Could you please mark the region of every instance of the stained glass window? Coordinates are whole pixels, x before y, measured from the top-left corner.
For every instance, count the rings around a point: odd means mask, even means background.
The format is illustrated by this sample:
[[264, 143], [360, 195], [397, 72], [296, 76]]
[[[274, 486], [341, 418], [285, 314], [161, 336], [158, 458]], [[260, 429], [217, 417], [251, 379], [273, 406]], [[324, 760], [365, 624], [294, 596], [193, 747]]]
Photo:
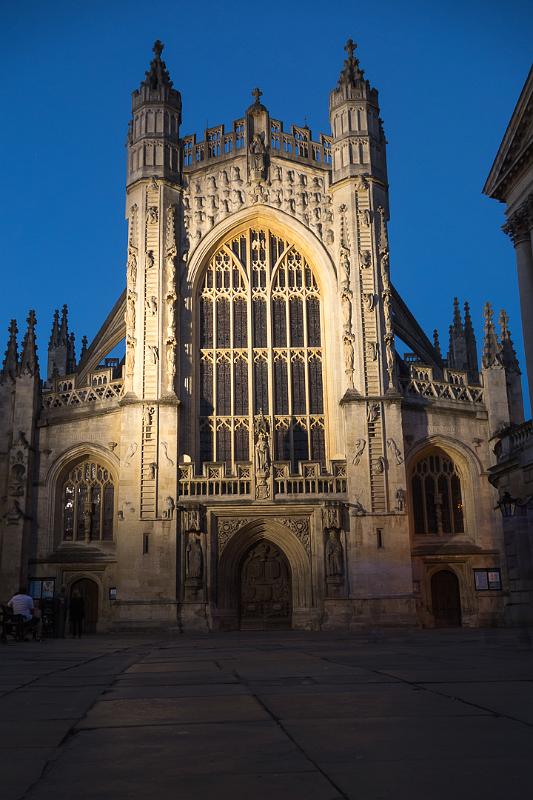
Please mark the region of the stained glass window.
[[436, 449], [427, 456], [419, 460], [414, 467], [412, 480], [413, 519], [415, 534], [428, 534], [447, 535], [464, 532], [463, 506], [460, 479], [457, 469], [453, 461], [443, 451]]
[[114, 481], [108, 469], [94, 461], [86, 460], [72, 468], [63, 483], [62, 492], [62, 537], [64, 541], [93, 541], [113, 539], [114, 500]]
[[197, 391], [199, 414], [198, 453], [201, 461], [226, 461], [230, 471], [236, 462], [253, 459], [253, 441], [254, 419], [262, 412], [267, 417], [272, 435], [273, 460], [291, 461], [294, 469], [298, 469], [298, 462], [310, 459], [326, 463], [320, 292], [311, 266], [292, 243], [268, 230], [257, 228], [250, 228], [225, 242], [208, 262], [199, 291], [198, 323], [199, 363]]

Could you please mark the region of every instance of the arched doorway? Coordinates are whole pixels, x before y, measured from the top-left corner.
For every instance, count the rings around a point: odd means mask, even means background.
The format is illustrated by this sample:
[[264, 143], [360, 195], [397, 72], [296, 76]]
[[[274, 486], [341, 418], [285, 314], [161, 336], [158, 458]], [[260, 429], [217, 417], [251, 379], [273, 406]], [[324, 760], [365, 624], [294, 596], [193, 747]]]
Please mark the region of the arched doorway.
[[459, 583], [456, 575], [451, 570], [440, 570], [431, 577], [432, 610], [436, 627], [449, 627], [461, 625], [461, 607]]
[[268, 540], [262, 539], [248, 550], [241, 563], [240, 576], [240, 597], [239, 608], [241, 629], [248, 630], [291, 628], [292, 594], [290, 567], [285, 556], [278, 547]]
[[84, 624], [84, 633], [95, 633], [98, 619], [98, 586], [95, 581], [88, 578], [82, 578], [77, 580], [72, 584], [70, 594], [71, 598], [74, 591], [78, 591], [83, 599], [85, 615]]

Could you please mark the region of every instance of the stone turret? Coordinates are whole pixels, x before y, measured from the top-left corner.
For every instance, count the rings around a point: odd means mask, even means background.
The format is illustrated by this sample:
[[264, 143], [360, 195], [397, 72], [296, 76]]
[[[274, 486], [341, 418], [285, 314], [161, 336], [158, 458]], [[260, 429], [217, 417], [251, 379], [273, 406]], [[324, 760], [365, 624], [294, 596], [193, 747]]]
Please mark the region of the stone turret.
[[484, 336], [482, 356], [484, 396], [489, 418], [489, 428], [492, 435], [508, 426], [510, 422], [509, 406], [508, 402], [506, 374], [502, 361], [501, 350], [493, 320], [493, 309], [488, 301], [484, 307]]
[[508, 399], [510, 420], [511, 424], [521, 424], [524, 420], [523, 396], [522, 391], [521, 372], [509, 329], [509, 318], [506, 312], [502, 309], [499, 316], [500, 336], [500, 356], [506, 375], [507, 395]]
[[127, 186], [142, 178], [155, 176], [179, 182], [181, 170], [179, 140], [182, 104], [180, 92], [174, 89], [165, 63], [161, 58], [163, 45], [158, 39], [153, 46], [154, 57], [139, 89], [132, 92], [132, 119], [129, 125], [128, 137]]
[[2, 421], [0, 436], [0, 517], [2, 525], [10, 534], [0, 538], [0, 586], [7, 597], [26, 579], [27, 564], [31, 535], [33, 475], [34, 434], [40, 387], [39, 369], [35, 331], [36, 321], [35, 312], [31, 310], [28, 315], [20, 361], [17, 357], [17, 326], [15, 320], [11, 320], [8, 345], [0, 378], [0, 417]]
[[386, 153], [386, 143], [381, 120], [379, 114], [378, 93], [364, 77], [364, 73], [355, 54], [356, 45], [350, 38], [345, 47], [347, 55], [336, 88], [331, 92], [329, 101], [330, 119], [333, 141], [332, 183], [338, 182], [346, 178], [371, 173], [385, 184], [387, 183]]
[[468, 372], [468, 383], [479, 383], [479, 376], [477, 346], [470, 313], [469, 302], [464, 303], [464, 324], [461, 315], [458, 298], [455, 296], [452, 324], [449, 329], [449, 348], [447, 358], [447, 366], [451, 369]]
[[466, 366], [470, 383], [479, 383], [479, 370], [477, 348], [476, 340], [470, 313], [469, 303], [465, 301], [464, 306], [464, 332], [466, 352]]

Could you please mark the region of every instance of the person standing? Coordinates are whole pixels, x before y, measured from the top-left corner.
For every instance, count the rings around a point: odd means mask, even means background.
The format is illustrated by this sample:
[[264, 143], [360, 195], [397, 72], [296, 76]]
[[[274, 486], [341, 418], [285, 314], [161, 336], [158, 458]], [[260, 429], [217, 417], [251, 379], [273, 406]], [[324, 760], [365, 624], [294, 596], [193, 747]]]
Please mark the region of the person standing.
[[71, 634], [73, 638], [81, 638], [82, 632], [83, 622], [85, 615], [84, 600], [79, 591], [80, 590], [73, 590], [69, 607]]

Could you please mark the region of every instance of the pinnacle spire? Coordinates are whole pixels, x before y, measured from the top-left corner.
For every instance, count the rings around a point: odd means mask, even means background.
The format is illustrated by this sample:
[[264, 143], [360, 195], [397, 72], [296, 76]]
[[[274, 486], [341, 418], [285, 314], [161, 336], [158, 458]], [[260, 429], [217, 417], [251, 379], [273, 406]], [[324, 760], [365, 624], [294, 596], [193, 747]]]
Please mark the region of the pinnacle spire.
[[448, 368], [462, 371], [466, 371], [468, 367], [467, 358], [467, 352], [464, 328], [460, 310], [458, 297], [454, 297], [452, 323], [449, 329], [450, 338], [449, 341], [449, 350], [447, 358], [447, 364]]
[[86, 335], [85, 334], [82, 338], [81, 345], [80, 358], [80, 362], [82, 361], [85, 356], [86, 353], [88, 348], [88, 339]]
[[500, 349], [502, 361], [505, 368], [508, 372], [515, 372], [520, 375], [519, 365], [509, 329], [509, 317], [503, 308], [499, 314], [500, 338]]
[[23, 343], [23, 349], [19, 369], [19, 375], [27, 374], [34, 375], [38, 374], [38, 368], [37, 349], [35, 331], [36, 319], [35, 310], [30, 310], [28, 315], [27, 322], [28, 326]]
[[16, 320], [12, 319], [9, 326], [9, 337], [2, 370], [0, 374], [0, 380], [9, 377], [13, 380], [16, 378], [18, 367], [18, 353], [17, 336], [18, 330]]
[[75, 335], [73, 331], [69, 336], [67, 346], [67, 355], [66, 374], [73, 374], [76, 370], [76, 365], [75, 342]]
[[493, 319], [493, 310], [490, 303], [486, 302], [484, 308], [484, 337], [482, 361], [484, 369], [501, 366], [500, 348], [497, 336], [495, 331]]
[[62, 308], [61, 324], [60, 324], [58, 344], [66, 346], [68, 343], [68, 308], [65, 303]]
[[49, 346], [50, 348], [59, 346], [59, 311], [57, 308], [54, 313], [51, 334], [49, 342]]
[[357, 46], [350, 37], [344, 47], [347, 57], [344, 62], [343, 68], [340, 75], [338, 85], [346, 85], [355, 86], [358, 81], [362, 81], [364, 77], [364, 72], [359, 65], [359, 61], [355, 55], [355, 51]]
[[154, 42], [153, 49], [154, 57], [150, 64], [150, 68], [145, 74], [145, 80], [142, 84], [149, 87], [152, 91], [156, 91], [164, 86], [171, 88], [173, 84], [165, 63], [161, 58], [164, 47], [163, 43], [159, 39]]
[[440, 360], [442, 361], [442, 355], [439, 338], [439, 334], [437, 329], [434, 329], [433, 334], [433, 336], [434, 348]]
[[470, 313], [469, 303], [465, 300], [464, 307], [464, 334], [466, 349], [466, 357], [467, 369], [469, 376], [470, 383], [477, 383], [479, 380], [479, 372], [477, 348], [477, 344]]

